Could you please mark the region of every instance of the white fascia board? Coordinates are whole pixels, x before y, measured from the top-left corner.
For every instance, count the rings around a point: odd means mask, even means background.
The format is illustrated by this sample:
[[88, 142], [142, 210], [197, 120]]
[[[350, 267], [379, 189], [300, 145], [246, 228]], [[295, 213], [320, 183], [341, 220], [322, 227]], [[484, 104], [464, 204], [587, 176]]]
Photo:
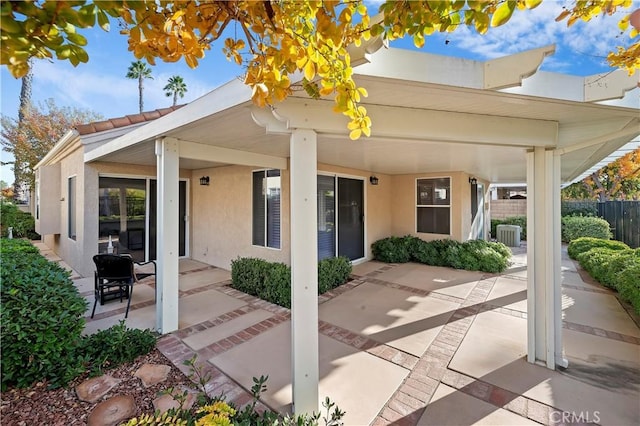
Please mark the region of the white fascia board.
[[114, 139], [121, 136], [126, 133], [130, 132], [135, 129], [149, 123], [148, 120], [144, 122], [137, 123], [126, 126], [111, 129], [99, 132], [92, 133], [80, 136], [81, 141], [83, 145], [85, 145], [88, 150], [90, 145], [95, 144], [103, 142]]
[[355, 75], [369, 76], [428, 83], [479, 89], [483, 88], [483, 62], [466, 59], [396, 48], [388, 48], [379, 50], [371, 55], [371, 61], [360, 65], [353, 69]]
[[95, 161], [109, 154], [146, 141], [169, 135], [175, 130], [216, 113], [241, 104], [251, 100], [251, 89], [238, 79], [234, 79], [187, 105], [128, 133], [85, 154], [84, 161], [89, 162]]
[[34, 166], [34, 171], [42, 166], [49, 164], [53, 159], [56, 156], [65, 149], [78, 139], [79, 134], [74, 128], [65, 133], [62, 137], [46, 155]]
[[490, 60], [484, 63], [484, 80], [483, 89], [500, 89], [509, 87], [520, 86], [523, 80], [535, 74], [542, 63], [544, 58], [555, 53], [555, 43], [541, 48], [524, 51], [519, 53]]
[[543, 71], [538, 71], [537, 73], [523, 80], [521, 87], [514, 87], [498, 90], [502, 92], [523, 95], [580, 102], [584, 102], [584, 78], [582, 77]]

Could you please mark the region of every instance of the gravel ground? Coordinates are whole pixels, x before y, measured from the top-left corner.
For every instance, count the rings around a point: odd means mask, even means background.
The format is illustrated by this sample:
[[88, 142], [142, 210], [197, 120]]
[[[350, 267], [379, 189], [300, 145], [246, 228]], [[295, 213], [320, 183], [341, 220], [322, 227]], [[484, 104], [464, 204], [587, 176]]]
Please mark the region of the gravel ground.
[[[95, 406], [100, 402], [116, 395], [130, 395], [134, 397], [137, 405], [137, 411], [136, 416], [153, 412], [153, 400], [158, 397], [159, 393], [171, 387], [179, 387], [183, 385], [195, 389], [195, 385], [179, 370], [156, 349], [148, 354], [140, 357], [133, 362], [105, 372], [122, 381], [99, 401], [95, 403], [89, 403], [81, 401], [76, 397], [75, 386], [86, 380], [87, 376], [78, 378], [66, 388], [47, 390], [47, 384], [42, 382], [37, 383], [30, 388], [20, 389], [13, 389], [0, 393], [1, 404], [0, 413], [0, 423], [4, 426], [53, 425], [85, 425], [88, 417]], [[133, 375], [144, 363], [171, 365], [171, 371], [168, 376], [167, 380], [145, 389], [140, 379]]]

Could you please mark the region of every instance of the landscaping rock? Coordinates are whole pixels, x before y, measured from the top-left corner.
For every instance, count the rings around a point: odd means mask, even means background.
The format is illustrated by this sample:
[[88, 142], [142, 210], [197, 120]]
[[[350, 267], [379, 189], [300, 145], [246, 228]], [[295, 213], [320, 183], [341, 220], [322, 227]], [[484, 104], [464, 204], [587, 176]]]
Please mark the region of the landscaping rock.
[[190, 389], [183, 387], [180, 389], [174, 389], [172, 394], [166, 394], [158, 398], [153, 401], [154, 410], [159, 410], [161, 414], [167, 411], [172, 408], [180, 408], [180, 402], [171, 395], [182, 395], [186, 390], [187, 394], [185, 401], [182, 406], [183, 409], [188, 410], [193, 406], [197, 399], [197, 393]]
[[137, 370], [134, 375], [142, 380], [145, 387], [148, 387], [166, 380], [169, 373], [172, 367], [166, 365], [152, 364], [145, 364]]
[[102, 402], [95, 407], [87, 419], [87, 426], [115, 426], [126, 420], [132, 418], [136, 412], [136, 406], [134, 398], [130, 396], [119, 395]]
[[116, 379], [109, 375], [105, 375], [87, 380], [77, 386], [75, 390], [77, 395], [80, 400], [88, 402], [95, 402], [97, 401], [114, 387], [120, 383], [120, 379]]

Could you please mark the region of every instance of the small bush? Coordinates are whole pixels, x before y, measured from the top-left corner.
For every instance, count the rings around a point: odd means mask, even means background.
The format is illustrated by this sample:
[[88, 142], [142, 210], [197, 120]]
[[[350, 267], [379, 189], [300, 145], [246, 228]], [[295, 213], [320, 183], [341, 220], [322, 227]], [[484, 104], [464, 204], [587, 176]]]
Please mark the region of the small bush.
[[526, 216], [514, 216], [501, 219], [491, 219], [491, 234], [492, 238], [496, 238], [497, 234], [497, 225], [516, 225], [521, 227], [520, 236], [521, 240], [527, 240], [527, 220]]
[[633, 257], [640, 257], [640, 249], [630, 249], [626, 250], [617, 250], [611, 254], [611, 258], [607, 263], [607, 269], [603, 274], [602, 279], [600, 282], [606, 286], [612, 288], [619, 290], [618, 286], [619, 278], [618, 276], [620, 272], [624, 270], [631, 265], [634, 261]]
[[318, 264], [318, 289], [320, 295], [346, 282], [351, 274], [352, 270], [351, 262], [347, 257], [341, 256], [321, 260]]
[[12, 255], [33, 254], [38, 254], [39, 250], [32, 244], [28, 240], [20, 239], [4, 239], [4, 238], [0, 240], [0, 251], [2, 256]]
[[640, 250], [636, 249], [636, 255], [630, 256], [623, 270], [620, 271], [617, 275], [617, 288], [622, 299], [628, 301], [633, 307], [636, 313], [640, 316]]
[[609, 228], [609, 223], [603, 219], [595, 217], [573, 216], [567, 216], [562, 218], [562, 241], [569, 242], [581, 237], [590, 237], [608, 240], [612, 235]]
[[39, 239], [40, 235], [35, 232], [35, 221], [32, 215], [22, 211], [15, 204], [4, 202], [0, 202], [0, 224], [2, 237], [8, 237], [8, 227], [13, 227], [13, 238], [20, 238]]
[[561, 206], [561, 216], [597, 216], [598, 212], [597, 207], [598, 202], [594, 201], [562, 201]]
[[570, 242], [567, 249], [569, 256], [573, 259], [577, 259], [578, 255], [596, 247], [608, 248], [612, 250], [624, 250], [629, 249], [629, 246], [622, 242], [612, 240], [590, 237], [580, 237]]
[[80, 358], [75, 355], [85, 323], [83, 316], [86, 309], [86, 301], [79, 294], [69, 277], [69, 273], [58, 265], [48, 261], [41, 255], [26, 247], [25, 242], [20, 240], [2, 240], [0, 279], [2, 283], [0, 301], [0, 312], [2, 349], [1, 353], [2, 367], [2, 389], [10, 386], [27, 387], [37, 381], [48, 380], [52, 387], [63, 386], [83, 371]]
[[[282, 263], [276, 263], [254, 258], [238, 258], [232, 262], [231, 274], [232, 278], [232, 287], [236, 289], [287, 308], [291, 308], [291, 272], [290, 267]], [[318, 264], [318, 290], [319, 294], [323, 293], [345, 283], [352, 270], [350, 260], [345, 257], [323, 259]]]
[[408, 256], [410, 260], [433, 266], [446, 266], [458, 269], [473, 270], [495, 273], [504, 271], [508, 267], [511, 250], [502, 243], [494, 243], [481, 240], [472, 240], [462, 243], [449, 239], [429, 241], [424, 241], [415, 237], [391, 237], [375, 242], [372, 247], [377, 260], [397, 264], [400, 257], [404, 259]]
[[[598, 247], [579, 254], [577, 258], [583, 268], [595, 279], [605, 285], [604, 279], [608, 272], [609, 263], [613, 258], [613, 256], [616, 252], [616, 250], [612, 250], [608, 248]], [[615, 285], [611, 287], [615, 289]]]
[[416, 244], [415, 237], [407, 236], [402, 237], [390, 237], [376, 241], [372, 245], [372, 252], [375, 258], [376, 259], [386, 263], [405, 263], [411, 261], [411, 252], [415, 245]]
[[152, 350], [155, 346], [156, 340], [155, 333], [150, 330], [131, 329], [126, 327], [124, 319], [118, 324], [89, 336], [83, 338], [79, 353], [85, 358], [88, 364], [88, 368], [92, 374], [99, 374], [105, 369], [114, 368], [125, 363], [135, 360], [138, 356], [146, 354]]

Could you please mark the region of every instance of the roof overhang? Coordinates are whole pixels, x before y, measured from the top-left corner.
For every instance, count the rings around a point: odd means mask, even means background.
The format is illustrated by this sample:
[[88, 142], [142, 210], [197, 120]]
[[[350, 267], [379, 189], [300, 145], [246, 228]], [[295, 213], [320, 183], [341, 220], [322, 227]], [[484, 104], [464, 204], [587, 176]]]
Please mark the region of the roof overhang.
[[[373, 120], [372, 137], [353, 141], [348, 139], [347, 118], [333, 112], [333, 102], [311, 100], [303, 93], [297, 92], [272, 109], [256, 110], [250, 101], [252, 91], [238, 80], [231, 81], [179, 110], [151, 122], [85, 154], [85, 161], [105, 161], [155, 165], [154, 143], [157, 138], [168, 137], [189, 143], [191, 152], [201, 147], [208, 155], [181, 158], [180, 167], [194, 169], [234, 164], [231, 159], [241, 157], [240, 153], [259, 154], [270, 163], [289, 157], [290, 132], [297, 128], [312, 128], [318, 133], [318, 162], [388, 174], [464, 171], [493, 182], [525, 181], [526, 174], [526, 151], [541, 145], [562, 155], [562, 179], [566, 181], [576, 177], [640, 134], [638, 99], [639, 89], [625, 91], [631, 84], [618, 76], [612, 90], [595, 95], [585, 88], [587, 78], [535, 72], [545, 56], [553, 52], [553, 46], [540, 49], [485, 63], [397, 49], [382, 49], [375, 53], [366, 53], [366, 61], [355, 69], [355, 82], [368, 89], [369, 95], [363, 102]], [[558, 89], [554, 98], [540, 91], [544, 81]], [[601, 102], [594, 99], [608, 99], [622, 95], [623, 99]], [[234, 151], [211, 151], [207, 146]]]

